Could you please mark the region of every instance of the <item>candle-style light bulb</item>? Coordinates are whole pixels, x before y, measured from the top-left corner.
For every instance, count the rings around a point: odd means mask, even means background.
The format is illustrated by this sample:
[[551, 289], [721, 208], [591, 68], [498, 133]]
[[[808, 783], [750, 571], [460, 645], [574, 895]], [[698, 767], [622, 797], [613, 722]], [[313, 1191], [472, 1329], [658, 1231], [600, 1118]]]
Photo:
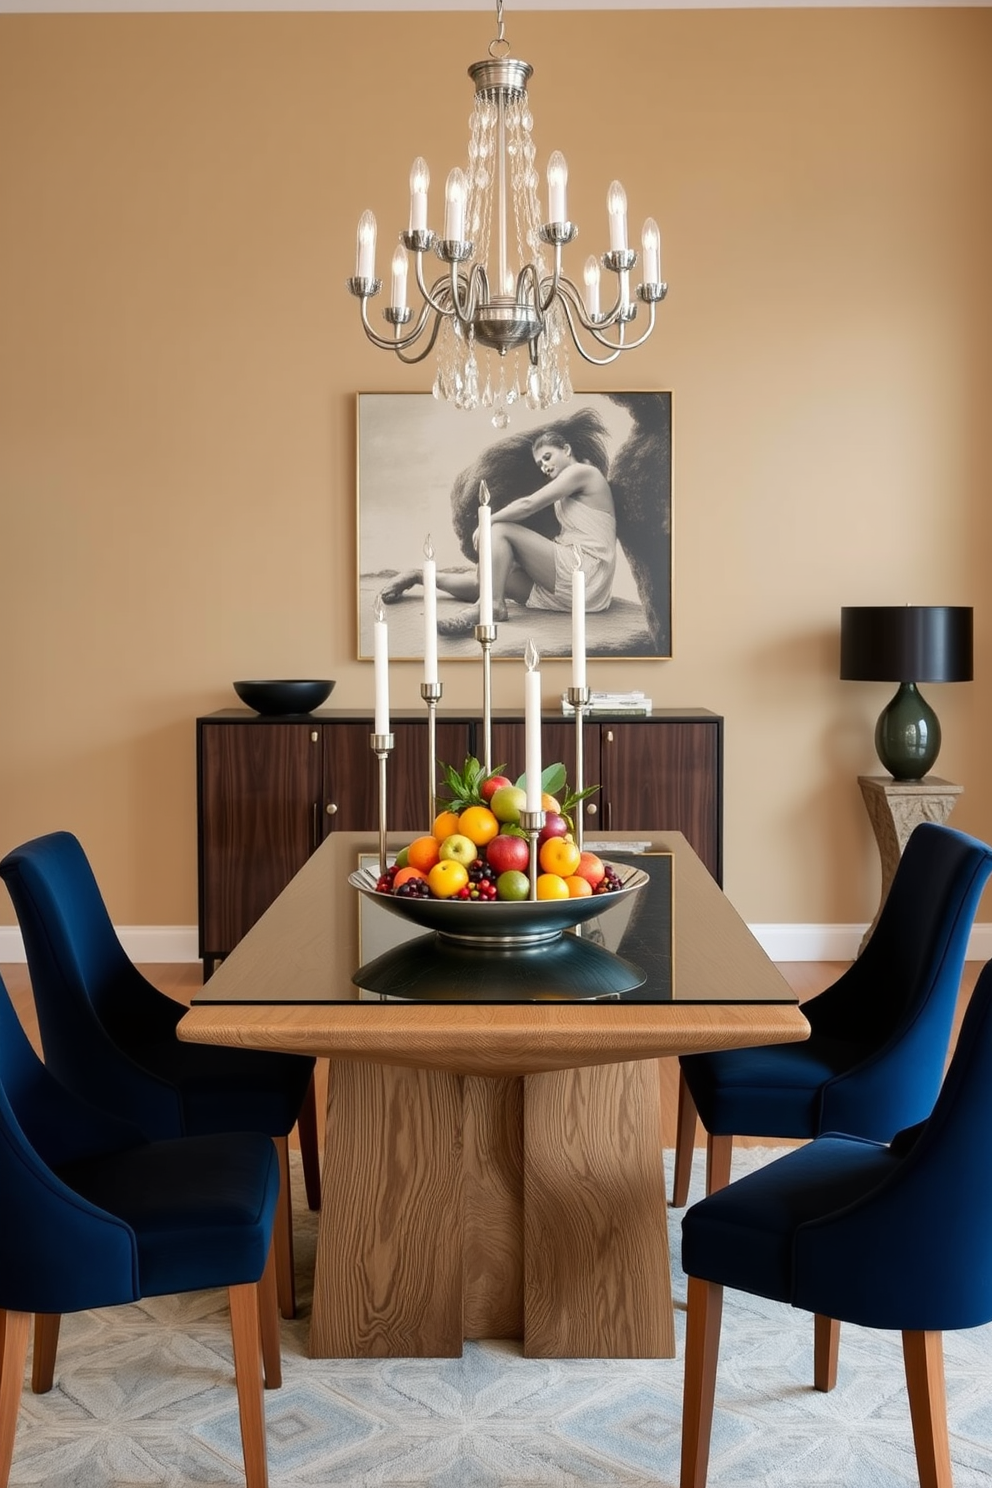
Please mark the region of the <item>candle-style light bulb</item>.
[[547, 169], [549, 212], [548, 223], [557, 224], [567, 222], [566, 197], [566, 188], [568, 175], [567, 164], [561, 151], [554, 151], [550, 157]]
[[456, 167], [448, 174], [445, 191], [446, 204], [444, 236], [446, 240], [461, 242], [465, 240], [465, 216], [467, 192], [467, 183], [465, 174], [461, 169]]
[[627, 247], [627, 198], [623, 187], [619, 181], [614, 180], [609, 187], [608, 196], [608, 207], [611, 251], [624, 251]]
[[410, 176], [410, 186], [411, 198], [409, 228], [411, 233], [426, 230], [427, 226], [428, 189], [430, 182], [430, 174], [428, 166], [423, 157], [418, 156], [413, 163]]
[[406, 309], [407, 293], [407, 278], [408, 266], [406, 250], [402, 244], [398, 244], [393, 254], [391, 268], [392, 272], [390, 306], [395, 309], [402, 310]]
[[599, 263], [595, 257], [590, 255], [586, 261], [583, 272], [585, 288], [585, 300], [587, 312], [590, 317], [596, 317], [600, 315], [600, 288], [601, 272]]
[[643, 267], [643, 283], [654, 285], [661, 282], [660, 259], [661, 236], [657, 222], [652, 218], [647, 218], [644, 224], [642, 232]]
[[358, 278], [373, 279], [375, 275], [375, 252], [377, 227], [375, 218], [371, 210], [365, 210], [359, 220], [357, 238], [357, 251], [356, 274]]

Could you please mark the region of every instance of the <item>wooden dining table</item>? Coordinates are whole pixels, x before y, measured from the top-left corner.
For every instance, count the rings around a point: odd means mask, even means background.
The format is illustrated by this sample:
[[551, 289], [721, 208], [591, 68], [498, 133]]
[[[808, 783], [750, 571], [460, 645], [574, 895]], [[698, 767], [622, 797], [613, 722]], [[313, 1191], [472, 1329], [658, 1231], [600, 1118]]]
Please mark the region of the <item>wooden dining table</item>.
[[638, 855], [624, 861], [650, 869], [650, 895], [630, 896], [581, 931], [644, 969], [643, 984], [607, 1001], [390, 1001], [358, 988], [352, 976], [381, 949], [381, 936], [422, 935], [349, 886], [349, 874], [376, 852], [379, 840], [362, 834], [332, 833], [198, 993], [178, 1029], [182, 1040], [306, 1053], [330, 1060], [310, 1343], [312, 1357], [458, 1357], [466, 1338], [515, 1338], [529, 1357], [673, 1357], [674, 1333], [661, 1127], [660, 1058], [692, 1052], [801, 1040], [810, 1032], [795, 996], [680, 833], [640, 834]]

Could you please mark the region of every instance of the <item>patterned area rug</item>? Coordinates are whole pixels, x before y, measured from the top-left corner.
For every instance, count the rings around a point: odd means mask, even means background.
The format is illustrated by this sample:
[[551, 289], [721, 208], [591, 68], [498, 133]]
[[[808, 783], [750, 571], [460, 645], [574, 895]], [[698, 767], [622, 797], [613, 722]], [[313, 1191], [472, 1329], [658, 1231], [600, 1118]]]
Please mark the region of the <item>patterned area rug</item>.
[[[301, 1304], [299, 1320], [283, 1325], [284, 1386], [266, 1397], [271, 1488], [590, 1488], [674, 1488], [678, 1480], [685, 1280], [678, 1266], [680, 1211], [670, 1215], [679, 1355], [666, 1361], [533, 1361], [506, 1342], [467, 1344], [462, 1360], [327, 1361], [306, 1358], [308, 1296], [315, 1236], [315, 1218], [298, 1203], [297, 1256]], [[213, 1291], [65, 1318], [53, 1392], [36, 1398], [25, 1388], [10, 1481], [12, 1487], [83, 1488], [219, 1488], [244, 1483], [225, 1293]], [[917, 1488], [899, 1336], [846, 1327], [842, 1332], [838, 1388], [827, 1396], [812, 1390], [812, 1320], [803, 1313], [735, 1293], [726, 1294], [710, 1473], [711, 1488]], [[955, 1488], [992, 1488], [992, 1326], [945, 1336]], [[777, 1155], [772, 1148], [737, 1153], [735, 1176]], [[703, 1196], [702, 1168], [697, 1164], [691, 1196]]]

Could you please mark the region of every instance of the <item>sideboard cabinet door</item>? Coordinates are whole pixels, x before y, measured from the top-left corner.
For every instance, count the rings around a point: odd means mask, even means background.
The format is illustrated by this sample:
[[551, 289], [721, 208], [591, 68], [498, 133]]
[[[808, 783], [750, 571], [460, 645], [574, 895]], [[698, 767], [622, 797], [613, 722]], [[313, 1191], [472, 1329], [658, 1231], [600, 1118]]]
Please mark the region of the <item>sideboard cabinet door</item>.
[[319, 729], [306, 722], [240, 727], [200, 720], [198, 749], [200, 954], [210, 961], [231, 951], [306, 861], [314, 846], [317, 834], [315, 804], [320, 796], [321, 756]]
[[677, 830], [683, 833], [718, 883], [722, 875], [720, 778], [721, 774], [721, 738], [718, 720], [694, 722], [678, 720], [660, 722], [625, 720], [618, 723], [600, 722], [600, 747], [603, 816], [599, 830]]

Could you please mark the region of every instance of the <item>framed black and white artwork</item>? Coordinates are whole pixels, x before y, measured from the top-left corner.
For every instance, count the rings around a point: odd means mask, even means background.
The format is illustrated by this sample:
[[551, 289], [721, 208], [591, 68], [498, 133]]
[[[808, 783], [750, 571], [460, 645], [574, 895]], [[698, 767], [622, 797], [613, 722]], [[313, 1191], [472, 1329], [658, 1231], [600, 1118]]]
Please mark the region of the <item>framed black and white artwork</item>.
[[568, 658], [572, 649], [570, 571], [579, 561], [586, 574], [586, 648], [589, 659], [667, 659], [671, 657], [672, 523], [672, 413], [670, 392], [577, 393], [567, 404], [545, 411], [516, 404], [509, 429], [495, 429], [483, 411], [463, 412], [426, 394], [358, 394], [358, 659], [372, 658], [376, 599], [381, 595], [389, 625], [391, 658], [416, 660], [424, 655], [425, 628], [422, 565], [433, 556], [437, 573], [438, 659], [477, 661], [479, 495], [484, 482], [492, 516], [494, 618], [498, 629], [492, 659], [521, 658], [531, 638], [542, 658]]

